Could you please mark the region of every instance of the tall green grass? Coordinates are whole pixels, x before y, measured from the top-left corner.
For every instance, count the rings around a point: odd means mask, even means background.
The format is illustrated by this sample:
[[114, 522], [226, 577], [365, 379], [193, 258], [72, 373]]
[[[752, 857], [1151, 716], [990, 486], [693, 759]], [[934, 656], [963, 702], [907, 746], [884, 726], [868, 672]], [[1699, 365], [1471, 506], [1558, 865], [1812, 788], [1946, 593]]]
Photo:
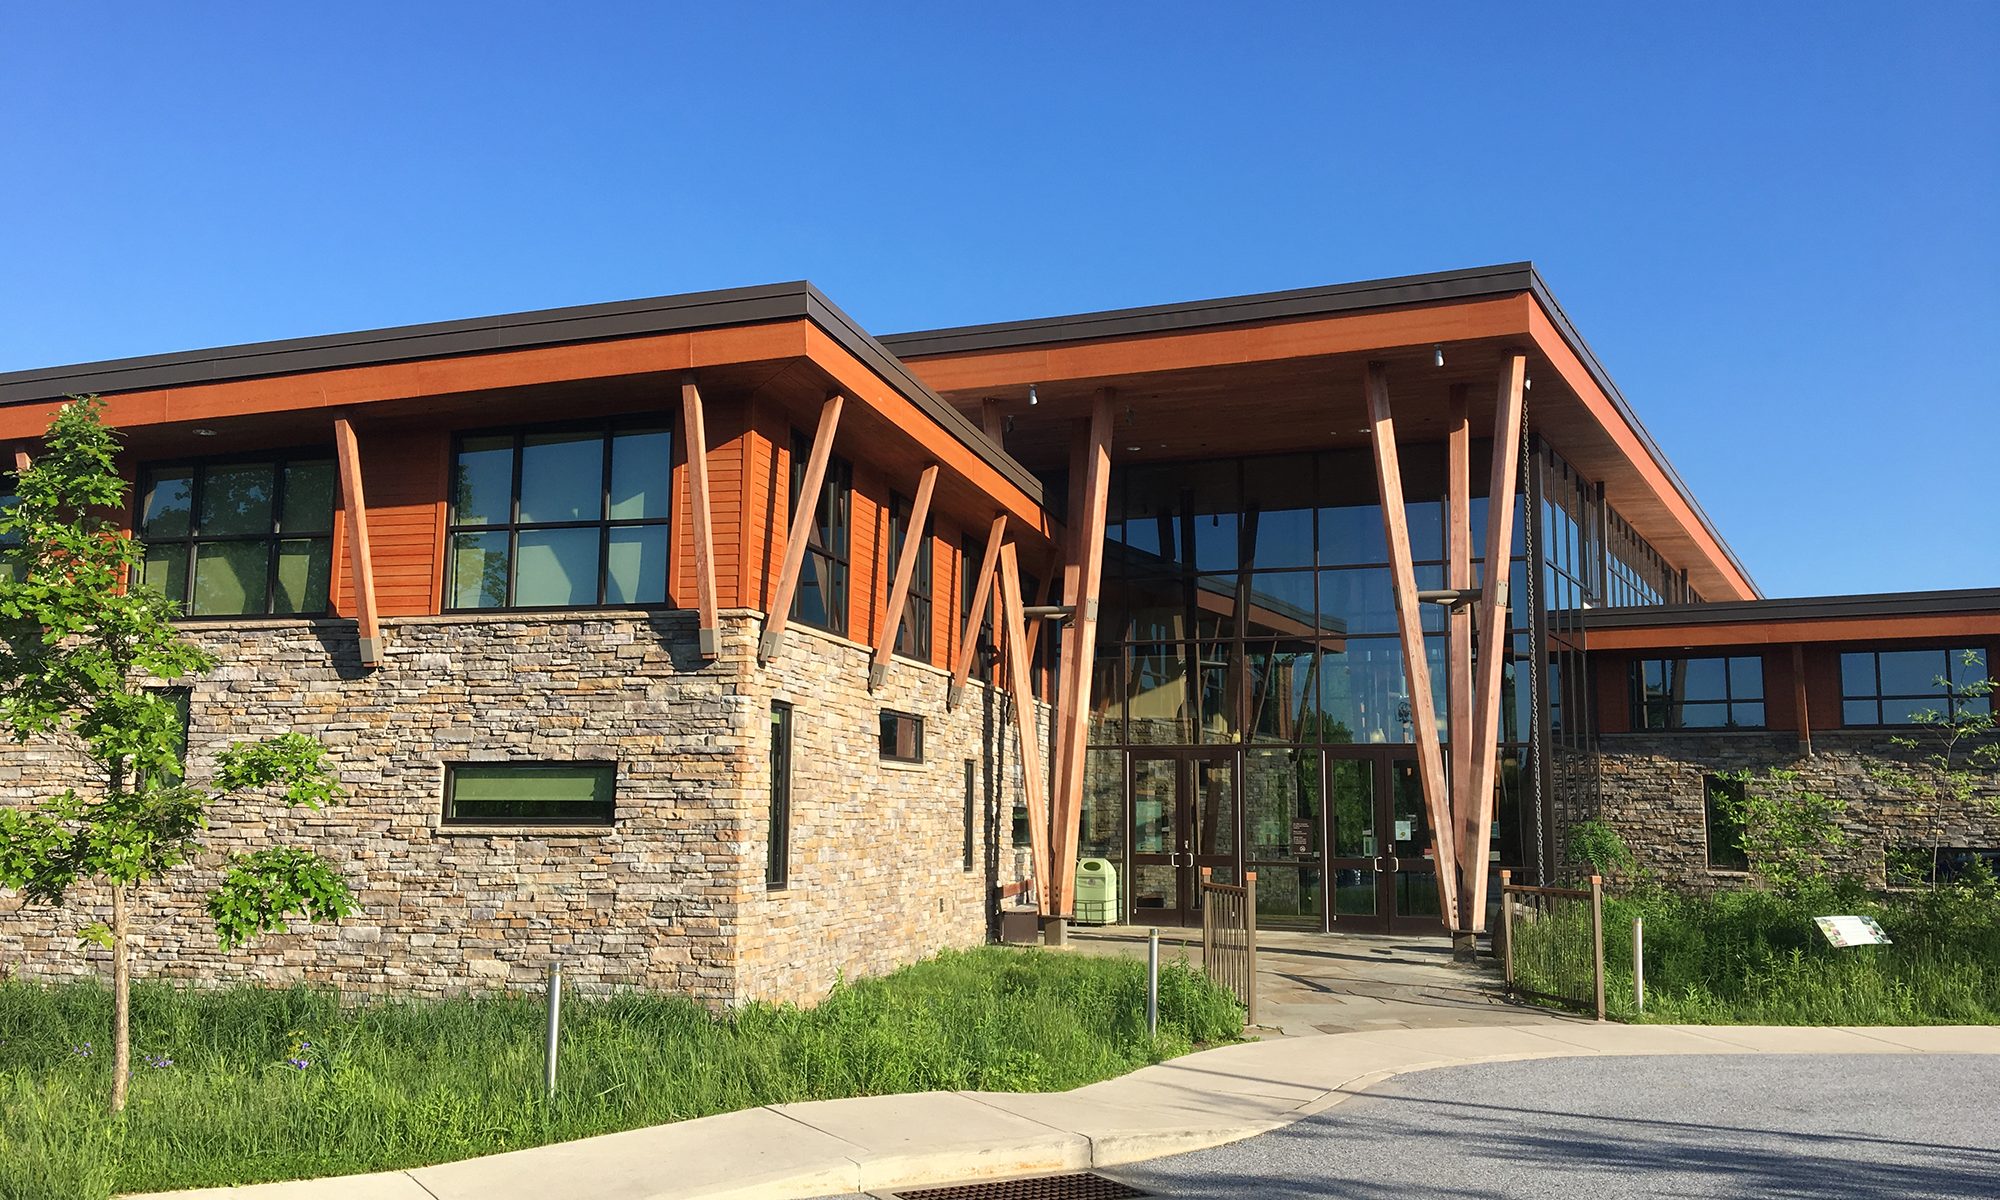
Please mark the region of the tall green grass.
[[1143, 967], [1131, 962], [991, 947], [941, 956], [880, 979], [841, 986], [815, 1008], [755, 1005], [721, 1018], [679, 998], [637, 995], [566, 1002], [560, 1091], [552, 1103], [541, 1094], [544, 1005], [538, 996], [376, 1003], [343, 1009], [330, 992], [312, 989], [197, 991], [143, 983], [133, 993], [134, 1076], [130, 1109], [121, 1120], [103, 1114], [110, 1076], [109, 993], [94, 984], [0, 986], [0, 1200], [96, 1198], [122, 1192], [251, 1182], [417, 1166], [780, 1102], [939, 1089], [1038, 1091], [1080, 1086], [1241, 1034], [1241, 1015], [1232, 998], [1183, 965], [1163, 969], [1160, 1033], [1145, 1034]]
[[[1607, 1009], [1618, 1019], [1668, 1023], [1829, 1025], [1912, 1024], [2000, 1024], [2000, 895], [1987, 880], [1922, 892], [1873, 895], [1851, 885], [1819, 887], [1793, 897], [1756, 889], [1687, 896], [1655, 888], [1606, 900]], [[1873, 916], [1893, 940], [1889, 945], [1838, 949], [1828, 945], [1812, 920], [1819, 915], [1850, 914]], [[1544, 942], [1562, 934], [1559, 925], [1516, 925], [1517, 962], [1547, 959]], [[1644, 917], [1646, 1003], [1643, 1015], [1635, 1008], [1632, 984], [1631, 926]]]

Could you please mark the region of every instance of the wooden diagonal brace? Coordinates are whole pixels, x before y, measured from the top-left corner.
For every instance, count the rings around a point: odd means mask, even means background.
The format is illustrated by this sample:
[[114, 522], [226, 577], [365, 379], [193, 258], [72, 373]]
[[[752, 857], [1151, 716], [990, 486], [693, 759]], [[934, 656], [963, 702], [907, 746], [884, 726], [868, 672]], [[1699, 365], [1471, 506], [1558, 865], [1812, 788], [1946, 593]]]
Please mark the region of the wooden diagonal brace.
[[719, 655], [718, 613], [711, 520], [710, 496], [705, 426], [702, 400], [693, 372], [683, 375], [681, 390], [682, 434], [686, 449], [699, 622], [698, 629], [698, 651], [702, 658], [713, 659]]
[[885, 681], [917, 562], [928, 534], [927, 525], [929, 510], [939, 471], [938, 465], [932, 463], [922, 472], [905, 531], [886, 611], [873, 648], [869, 680], [870, 691], [879, 688]]
[[1031, 851], [1039, 912], [1046, 916], [1051, 912], [1049, 827], [1041, 749], [1039, 745], [1035, 703], [1029, 673], [1017, 556], [1011, 541], [1002, 547], [999, 569], [1004, 641], [1008, 662], [1008, 683], [1022, 759], [1024, 796], [1029, 818]]
[[956, 708], [978, 647], [978, 634], [986, 619], [1001, 546], [1006, 530], [1007, 519], [1004, 514], [993, 518], [963, 630], [947, 696], [947, 708]]
[[333, 422], [342, 494], [342, 508], [346, 518], [346, 540], [349, 551], [352, 591], [357, 616], [359, 657], [363, 667], [377, 667], [381, 661], [381, 645], [365, 497], [356, 435], [349, 421], [342, 416]]
[[1053, 800], [1055, 846], [1052, 860], [1057, 890], [1054, 911], [1061, 916], [1071, 912], [1074, 904], [1075, 856], [1079, 840], [1090, 703], [1101, 588], [1110, 474], [1109, 450], [1112, 422], [1109, 392], [1099, 391], [1095, 398], [1082, 453], [1084, 467], [1079, 506], [1071, 511], [1070, 520], [1077, 555], [1072, 619], [1059, 696], [1059, 768]]
[[[1461, 905], [1468, 898], [1471, 873], [1468, 857], [1486, 852], [1485, 842], [1478, 836], [1476, 810], [1479, 804], [1473, 744], [1473, 612], [1467, 603], [1452, 603], [1447, 612], [1447, 641], [1449, 766], [1447, 779], [1458, 840], [1459, 858], [1448, 868], [1459, 872]], [[1447, 570], [1445, 586], [1464, 595], [1473, 587], [1470, 517], [1470, 435], [1467, 388], [1461, 384], [1450, 388], [1447, 412]], [[1460, 911], [1453, 927], [1461, 930], [1475, 928], [1468, 913]]]
[[768, 661], [780, 646], [800, 577], [809, 539], [815, 524], [818, 505], [844, 401], [839, 393], [828, 396], [823, 405], [796, 508], [792, 515], [780, 577], [767, 616], [765, 629], [759, 643], [758, 660], [760, 665]]
[[1396, 442], [1384, 365], [1369, 363], [1366, 388], [1380, 500], [1385, 524], [1420, 781], [1432, 830], [1434, 870], [1440, 892], [1441, 911], [1451, 920], [1457, 913], [1454, 828], [1445, 784], [1442, 756], [1413, 565]]
[[1481, 853], [1465, 860], [1471, 893], [1467, 906], [1473, 932], [1484, 928], [1489, 869], [1485, 848], [1490, 837], [1496, 769], [1503, 665], [1511, 650], [1509, 584], [1514, 509], [1520, 460], [1526, 357], [1516, 353], [1504, 364], [1500, 376], [1494, 426], [1485, 551], [1485, 570], [1479, 609], [1479, 647], [1474, 694], [1474, 792], [1480, 799], [1471, 833]]

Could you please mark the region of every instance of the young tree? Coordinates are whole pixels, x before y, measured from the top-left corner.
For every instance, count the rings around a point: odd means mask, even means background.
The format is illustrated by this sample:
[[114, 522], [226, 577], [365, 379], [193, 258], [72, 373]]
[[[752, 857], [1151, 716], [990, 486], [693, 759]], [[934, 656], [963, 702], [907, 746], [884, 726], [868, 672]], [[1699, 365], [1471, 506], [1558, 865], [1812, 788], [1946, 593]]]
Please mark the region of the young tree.
[[1928, 818], [1930, 843], [1916, 861], [1897, 861], [1897, 850], [1888, 850], [1888, 874], [1914, 876], [1936, 885], [1942, 821], [1952, 810], [1963, 812], [1979, 806], [2000, 813], [2000, 795], [1982, 792], [2000, 778], [2000, 731], [1993, 710], [1997, 685], [1978, 650], [1964, 650], [1959, 661], [1950, 664], [1951, 675], [1935, 677], [1935, 684], [1950, 697], [1942, 709], [1927, 709], [1911, 714], [1915, 730], [1912, 735], [1891, 737], [1892, 744], [1912, 756], [1909, 762], [1876, 764], [1869, 773], [1887, 788], [1917, 799], [1912, 811]]
[[[111, 919], [81, 929], [79, 943], [101, 945], [111, 952], [114, 1002], [112, 1111], [123, 1109], [129, 1077], [129, 993], [133, 903], [139, 889], [197, 857], [210, 806], [237, 794], [269, 788], [293, 806], [319, 809], [342, 795], [317, 742], [299, 733], [228, 747], [207, 786], [188, 781], [183, 761], [184, 715], [174, 696], [157, 685], [198, 675], [214, 665], [211, 655], [184, 639], [172, 624], [176, 605], [156, 590], [127, 586], [141, 554], [113, 516], [124, 509], [126, 485], [115, 469], [116, 438], [101, 422], [101, 401], [77, 398], [58, 410], [39, 455], [17, 478], [17, 501], [0, 514], [0, 724], [20, 742], [38, 739], [78, 750], [91, 764], [72, 787], [31, 807], [0, 807], [0, 886], [18, 890], [31, 902], [62, 906], [79, 885], [94, 885], [108, 895]], [[233, 855], [206, 906], [225, 950], [267, 931], [286, 929], [288, 918], [335, 919], [353, 910], [351, 894], [331, 865], [305, 850], [278, 847]]]
[[1711, 794], [1731, 825], [1741, 831], [1741, 845], [1751, 871], [1776, 892], [1794, 900], [1830, 893], [1836, 882], [1834, 861], [1851, 847], [1854, 839], [1841, 824], [1849, 806], [1844, 800], [1809, 789], [1796, 769], [1769, 768], [1761, 772], [1741, 771], [1720, 776], [1744, 784], [1739, 792], [1717, 791]]

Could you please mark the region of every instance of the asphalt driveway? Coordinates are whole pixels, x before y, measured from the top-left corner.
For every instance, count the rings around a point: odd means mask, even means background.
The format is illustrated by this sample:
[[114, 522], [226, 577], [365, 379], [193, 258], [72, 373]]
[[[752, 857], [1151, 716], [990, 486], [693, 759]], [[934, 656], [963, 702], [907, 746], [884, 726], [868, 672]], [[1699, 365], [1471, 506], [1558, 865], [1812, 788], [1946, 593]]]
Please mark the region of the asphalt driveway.
[[1919, 1056], [1698, 1056], [1554, 1059], [1461, 1066], [1400, 1075], [1315, 1117], [1254, 1139], [1105, 1172], [1162, 1197], [1343, 1197], [1531, 1197], [1542, 1200], [1618, 1197], [2000, 1197], [2000, 1067], [1991, 1056], [1934, 1054]]

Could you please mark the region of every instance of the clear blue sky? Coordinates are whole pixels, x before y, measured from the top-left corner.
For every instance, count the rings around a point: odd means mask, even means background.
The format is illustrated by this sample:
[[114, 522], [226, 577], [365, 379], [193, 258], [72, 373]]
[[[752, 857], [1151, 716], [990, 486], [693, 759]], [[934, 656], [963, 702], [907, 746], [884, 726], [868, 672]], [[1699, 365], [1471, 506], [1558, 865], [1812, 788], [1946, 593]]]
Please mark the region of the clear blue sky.
[[2000, 4], [1444, 5], [686, 5], [510, 4], [13, 5], [0, 25], [0, 370], [805, 277], [878, 333], [1533, 259], [1734, 547], [1771, 595], [2000, 585], [2000, 527], [1993, 518], [2000, 421]]

